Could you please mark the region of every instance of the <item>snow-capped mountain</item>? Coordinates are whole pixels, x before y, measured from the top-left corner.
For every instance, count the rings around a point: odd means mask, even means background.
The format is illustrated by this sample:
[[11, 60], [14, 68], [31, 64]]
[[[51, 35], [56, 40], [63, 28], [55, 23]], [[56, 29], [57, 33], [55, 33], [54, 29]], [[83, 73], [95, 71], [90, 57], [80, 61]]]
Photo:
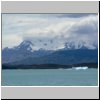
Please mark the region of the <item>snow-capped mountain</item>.
[[[79, 49], [97, 49], [98, 48], [97, 45], [91, 42], [91, 43], [83, 41], [67, 41], [64, 43], [64, 47], [60, 49], [68, 50]], [[35, 51], [35, 46], [37, 46], [33, 44], [36, 44], [31, 41], [26, 40], [22, 42], [17, 46], [11, 49], [19, 50], [23, 50], [31, 52], [37, 51], [36, 49]], [[41, 51], [45, 50], [45, 48], [40, 48], [37, 50], [41, 50]], [[4, 48], [7, 49], [8, 49], [8, 47]], [[49, 49], [52, 50], [52, 49], [53, 48]], [[46, 49], [47, 50], [49, 51], [50, 50]]]
[[18, 45], [18, 46], [11, 48], [9, 48], [7, 47], [2, 50], [2, 58], [4, 63], [13, 62], [14, 61], [21, 60], [28, 57], [38, 57], [42, 56], [47, 55], [53, 51], [49, 50], [48, 51], [43, 49], [42, 48], [38, 50], [34, 50], [34, 44], [30, 41], [23, 41], [23, 42]]
[[23, 41], [23, 42], [18, 45], [19, 46], [14, 47], [15, 50], [24, 50], [33, 52], [34, 47], [33, 49], [34, 44], [30, 41]]
[[[62, 62], [68, 60], [68, 56], [66, 55], [69, 55], [69, 59], [71, 56], [71, 58], [75, 58], [73, 57], [75, 56], [71, 55], [70, 56], [68, 52], [71, 51], [72, 54], [74, 54], [75, 51], [76, 55], [75, 57], [76, 57], [79, 56], [79, 58], [83, 58], [81, 56], [81, 50], [83, 54], [83, 49], [85, 54], [86, 53], [87, 53], [86, 58], [88, 58], [88, 52], [90, 55], [89, 51], [90, 49], [90, 53], [91, 52], [96, 49], [97, 51], [97, 49], [96, 45], [93, 45], [89, 46], [84, 42], [77, 42], [79, 43], [71, 42], [67, 42], [65, 43], [65, 47], [63, 49], [59, 49], [54, 51], [55, 50], [46, 50], [42, 48], [38, 49], [40, 50], [35, 50], [34, 47], [34, 43], [33, 43], [30, 41], [23, 41], [23, 42], [18, 45], [18, 46], [11, 48], [9, 48], [7, 47], [2, 50], [2, 59], [3, 63], [19, 62], [22, 61], [23, 63], [25, 58], [26, 59], [28, 63], [30, 58], [31, 63], [35, 61], [37, 59], [36, 63], [37, 62], [41, 60], [41, 59], [45, 61], [43, 61], [44, 64], [46, 60], [49, 64], [50, 61], [54, 62], [56, 58], [57, 60], [59, 57], [61, 63]], [[60, 55], [64, 55], [65, 56], [60, 56]]]

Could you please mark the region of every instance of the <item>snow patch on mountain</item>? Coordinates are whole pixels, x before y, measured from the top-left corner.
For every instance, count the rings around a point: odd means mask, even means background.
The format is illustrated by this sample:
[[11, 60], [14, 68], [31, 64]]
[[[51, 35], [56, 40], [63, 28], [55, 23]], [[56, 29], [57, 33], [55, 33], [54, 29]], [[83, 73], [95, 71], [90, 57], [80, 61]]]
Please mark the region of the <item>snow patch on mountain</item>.
[[65, 44], [65, 48], [63, 49], [69, 49], [67, 50], [74, 49], [97, 49], [96, 45], [95, 45], [92, 43], [90, 43], [86, 41], [67, 41]]
[[[62, 49], [67, 50], [82, 49], [97, 49], [98, 47], [98, 46], [91, 42], [83, 41], [71, 41], [73, 40], [69, 41], [70, 40], [67, 41], [60, 46], [58, 49], [58, 47], [55, 49], [57, 50], [53, 50], [51, 47], [50, 51], [51, 49], [52, 50], [54, 51]], [[40, 47], [38, 50], [36, 49], [36, 44], [31, 41], [28, 41], [26, 40], [22, 42], [17, 46], [12, 48], [7, 48], [9, 47], [4, 48], [4, 50], [13, 49], [14, 50], [18, 50], [25, 51], [25, 50], [29, 52], [39, 51], [37, 50], [47, 51], [47, 50], [49, 50], [50, 49], [48, 49], [42, 48]]]

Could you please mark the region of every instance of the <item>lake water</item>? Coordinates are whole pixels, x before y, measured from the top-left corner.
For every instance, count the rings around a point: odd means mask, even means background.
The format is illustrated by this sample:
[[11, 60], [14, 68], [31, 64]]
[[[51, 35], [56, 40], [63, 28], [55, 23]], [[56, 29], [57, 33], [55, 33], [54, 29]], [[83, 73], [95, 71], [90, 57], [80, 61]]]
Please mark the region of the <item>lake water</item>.
[[98, 84], [98, 69], [89, 69], [85, 68], [83, 69], [79, 68], [81, 69], [31, 69], [25, 70], [21, 69], [9, 70], [2, 70], [2, 77], [1, 75], [2, 80], [1, 82], [2, 86], [97, 86]]

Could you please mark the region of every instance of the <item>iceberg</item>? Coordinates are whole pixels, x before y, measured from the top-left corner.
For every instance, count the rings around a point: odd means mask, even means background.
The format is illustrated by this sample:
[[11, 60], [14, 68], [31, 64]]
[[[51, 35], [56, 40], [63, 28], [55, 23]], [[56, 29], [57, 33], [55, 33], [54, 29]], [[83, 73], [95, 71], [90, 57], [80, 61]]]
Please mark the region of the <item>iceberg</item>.
[[83, 69], [84, 70], [88, 69], [87, 65], [86, 67], [77, 67], [74, 69], [79, 70]]

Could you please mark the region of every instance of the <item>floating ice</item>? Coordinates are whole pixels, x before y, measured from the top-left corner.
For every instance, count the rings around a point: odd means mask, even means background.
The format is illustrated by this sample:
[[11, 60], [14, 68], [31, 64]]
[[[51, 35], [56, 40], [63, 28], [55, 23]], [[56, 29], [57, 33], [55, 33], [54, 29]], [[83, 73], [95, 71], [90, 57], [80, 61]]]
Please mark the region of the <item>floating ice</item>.
[[86, 67], [77, 67], [74, 69], [78, 70], [83, 69], [84, 70], [88, 69], [87, 65]]

